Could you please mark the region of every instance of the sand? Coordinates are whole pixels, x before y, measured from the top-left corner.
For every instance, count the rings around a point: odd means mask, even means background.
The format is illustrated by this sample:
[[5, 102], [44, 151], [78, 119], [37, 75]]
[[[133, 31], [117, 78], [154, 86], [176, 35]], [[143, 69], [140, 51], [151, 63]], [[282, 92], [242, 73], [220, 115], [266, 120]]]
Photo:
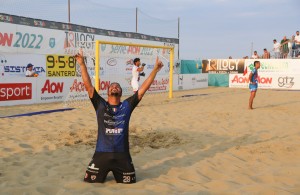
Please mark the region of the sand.
[[[131, 153], [136, 171], [137, 183], [129, 185], [116, 183], [111, 173], [104, 184], [90, 184], [82, 181], [88, 164], [94, 152], [96, 136], [96, 120], [94, 111], [91, 104], [83, 108], [62, 112], [40, 115], [0, 119], [0, 194], [65, 194], [141, 194], [287, 194], [300, 194], [300, 91], [259, 90], [254, 101], [254, 110], [248, 110], [249, 91], [245, 89], [239, 89], [210, 87], [206, 89], [174, 92], [174, 99], [169, 99], [166, 93], [150, 95], [146, 95], [132, 115], [130, 123], [130, 137]], [[62, 104], [54, 104], [2, 107], [0, 111], [6, 115], [62, 108]]]

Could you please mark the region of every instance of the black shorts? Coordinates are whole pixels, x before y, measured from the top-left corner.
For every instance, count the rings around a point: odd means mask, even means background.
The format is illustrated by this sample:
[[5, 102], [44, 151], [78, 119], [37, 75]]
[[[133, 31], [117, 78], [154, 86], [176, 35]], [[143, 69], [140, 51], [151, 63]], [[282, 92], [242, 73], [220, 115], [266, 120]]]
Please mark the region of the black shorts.
[[105, 180], [109, 172], [112, 171], [114, 176], [117, 183], [127, 183], [125, 184], [135, 183], [136, 181], [135, 171], [130, 154], [128, 153], [109, 153], [95, 152], [93, 158], [89, 164], [87, 168], [86, 173], [84, 179], [85, 182], [96, 183], [103, 183]]

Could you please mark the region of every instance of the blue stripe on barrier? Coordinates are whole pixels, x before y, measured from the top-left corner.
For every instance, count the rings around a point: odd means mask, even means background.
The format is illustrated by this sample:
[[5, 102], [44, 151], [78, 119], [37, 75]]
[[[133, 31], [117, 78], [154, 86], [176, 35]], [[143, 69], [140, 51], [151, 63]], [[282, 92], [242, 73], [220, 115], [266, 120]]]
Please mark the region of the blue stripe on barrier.
[[0, 117], [1, 118], [10, 118], [15, 117], [30, 116], [42, 114], [46, 114], [50, 113], [59, 112], [71, 110], [76, 109], [74, 108], [64, 108], [66, 109], [62, 109], [48, 110], [36, 112], [27, 113], [23, 114], [13, 115], [2, 117]]
[[209, 94], [186, 94], [188, 95], [183, 95], [180, 97], [186, 97], [199, 96], [204, 96]]

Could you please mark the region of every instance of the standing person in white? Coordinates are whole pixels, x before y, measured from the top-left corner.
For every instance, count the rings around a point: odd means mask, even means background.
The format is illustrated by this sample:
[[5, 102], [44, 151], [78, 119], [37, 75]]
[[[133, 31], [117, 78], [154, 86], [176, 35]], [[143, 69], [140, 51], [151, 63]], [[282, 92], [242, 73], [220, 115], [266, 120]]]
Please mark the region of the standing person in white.
[[279, 44], [275, 38], [273, 41], [274, 44], [273, 47], [274, 54], [275, 56], [274, 55], [275, 59], [281, 58], [280, 57], [280, 49], [281, 47], [280, 42]]
[[140, 67], [141, 63], [139, 58], [135, 58], [133, 62], [134, 64], [133, 68], [132, 69], [132, 76], [131, 85], [133, 89], [134, 94], [139, 88], [140, 73], [143, 72], [144, 68], [144, 63], [142, 67]]
[[251, 58], [252, 59], [259, 59], [259, 54], [258, 56], [257, 51], [254, 51], [254, 53]]

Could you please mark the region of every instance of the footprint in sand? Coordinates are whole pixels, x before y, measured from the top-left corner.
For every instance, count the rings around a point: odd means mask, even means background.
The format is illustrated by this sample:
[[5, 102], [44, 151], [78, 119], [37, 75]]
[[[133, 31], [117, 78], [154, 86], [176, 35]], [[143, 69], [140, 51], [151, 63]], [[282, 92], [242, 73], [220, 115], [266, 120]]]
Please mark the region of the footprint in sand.
[[30, 145], [26, 144], [19, 144], [20, 147], [25, 148], [32, 148]]

